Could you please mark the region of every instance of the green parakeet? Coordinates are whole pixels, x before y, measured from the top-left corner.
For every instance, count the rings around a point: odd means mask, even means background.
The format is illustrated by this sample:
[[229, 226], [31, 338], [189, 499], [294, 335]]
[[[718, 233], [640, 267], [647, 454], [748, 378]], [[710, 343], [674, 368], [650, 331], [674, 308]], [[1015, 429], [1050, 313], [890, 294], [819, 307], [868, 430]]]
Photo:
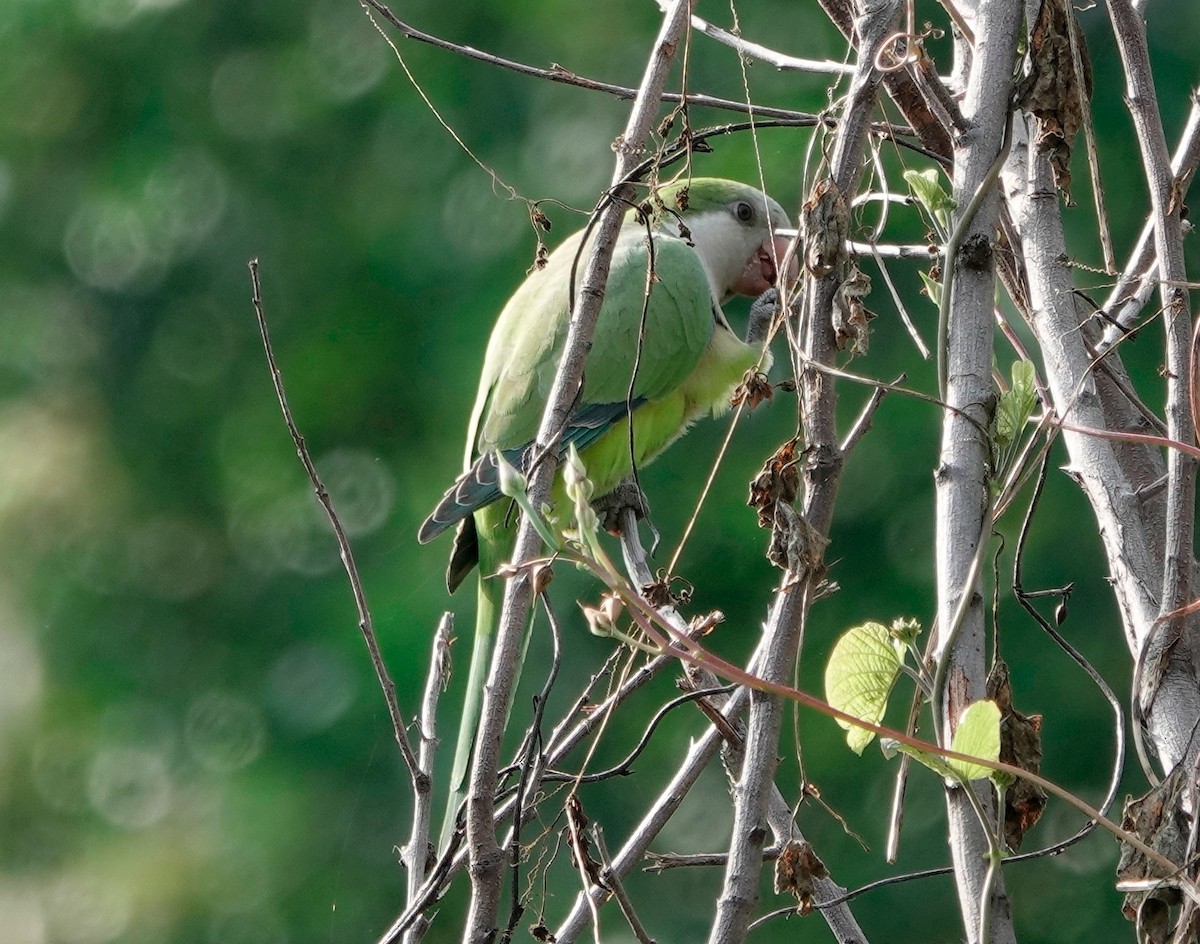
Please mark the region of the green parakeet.
[[[791, 225], [781, 206], [755, 188], [729, 180], [698, 178], [665, 186], [658, 193], [664, 208], [652, 217], [654, 278], [646, 300], [647, 276], [651, 261], [647, 225], [631, 210], [619, 235], [579, 399], [562, 439], [561, 455], [574, 443], [599, 497], [614, 489], [632, 470], [653, 460], [703, 414], [725, 412], [733, 390], [762, 354], [762, 349], [743, 342], [730, 328], [720, 304], [735, 294], [757, 296], [773, 284], [787, 241], [774, 233]], [[476, 635], [452, 777], [448, 827], [462, 798], [504, 582], [493, 576], [510, 555], [515, 531], [510, 501], [501, 501], [496, 451], [522, 472], [527, 471], [532, 447], [561, 355], [569, 323], [571, 273], [584, 233], [571, 235], [520, 286], [502, 310], [490, 338], [466, 442], [465, 470], [418, 531], [423, 544], [453, 525], [460, 525], [446, 578], [452, 592], [477, 563], [480, 572]], [[564, 506], [561, 475], [554, 490], [555, 506]], [[632, 418], [634, 436], [631, 456], [628, 424]]]

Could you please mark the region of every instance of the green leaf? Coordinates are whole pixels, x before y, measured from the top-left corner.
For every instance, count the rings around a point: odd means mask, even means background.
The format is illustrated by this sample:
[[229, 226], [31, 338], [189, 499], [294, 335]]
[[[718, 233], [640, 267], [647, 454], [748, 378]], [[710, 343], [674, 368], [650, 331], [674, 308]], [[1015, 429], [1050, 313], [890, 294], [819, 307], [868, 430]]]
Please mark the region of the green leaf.
[[[1000, 749], [1000, 710], [994, 701], [982, 700], [973, 703], [964, 711], [951, 742], [951, 750], [987, 760], [998, 761]], [[951, 759], [946, 762], [963, 780], [975, 780], [990, 777], [993, 773], [992, 768], [977, 764]]]
[[921, 277], [926, 293], [935, 306], [940, 306], [942, 289], [941, 283], [934, 279], [927, 273], [919, 269], [917, 274]]
[[539, 513], [534, 509], [526, 491], [527, 483], [525, 478], [509, 463], [500, 450], [495, 450], [494, 455], [497, 463], [499, 484], [503, 494], [514, 500], [524, 513], [528, 515], [543, 542], [553, 551], [561, 550], [562, 542], [550, 526], [545, 516]]
[[[873, 724], [879, 724], [885, 712], [888, 696], [901, 670], [901, 659], [888, 628], [877, 622], [867, 622], [848, 630], [839, 638], [831, 653], [825, 669], [825, 690], [828, 703], [839, 710]], [[837, 718], [837, 724], [847, 731], [847, 745], [859, 755], [874, 737], [874, 732]]]
[[[998, 760], [1000, 744], [1000, 713], [996, 703], [987, 699], [971, 704], [964, 712], [952, 740], [950, 750], [988, 760]], [[890, 758], [899, 752], [910, 756], [950, 782], [1008, 776], [983, 765], [944, 758], [890, 738], [881, 738], [880, 746], [885, 756]]]
[[957, 782], [955, 773], [944, 759], [938, 755], [929, 753], [913, 746], [897, 741], [891, 738], [881, 738], [880, 747], [885, 757], [890, 759], [898, 753], [906, 754], [949, 781]]
[[1006, 447], [1019, 438], [1026, 423], [1032, 414], [1037, 402], [1037, 397], [1034, 382], [1034, 364], [1025, 359], [1013, 363], [1011, 374], [1012, 382], [1009, 390], [1002, 394], [997, 409], [995, 424], [995, 439], [998, 446]]
[[506, 458], [500, 450], [495, 450], [494, 455], [498, 470], [498, 483], [502, 494], [511, 499], [518, 500], [526, 494], [527, 488], [527, 482], [525, 478]]
[[594, 485], [587, 475], [586, 469], [574, 443], [570, 443], [562, 468], [566, 493], [573, 503], [575, 526], [575, 535], [581, 543], [592, 552], [593, 556], [600, 558], [602, 554], [598, 538], [599, 520], [590, 503], [594, 490]]
[[923, 171], [909, 170], [904, 172], [903, 176], [912, 194], [928, 215], [944, 233], [949, 232], [950, 212], [957, 204], [942, 188], [940, 174], [936, 169], [931, 168]]

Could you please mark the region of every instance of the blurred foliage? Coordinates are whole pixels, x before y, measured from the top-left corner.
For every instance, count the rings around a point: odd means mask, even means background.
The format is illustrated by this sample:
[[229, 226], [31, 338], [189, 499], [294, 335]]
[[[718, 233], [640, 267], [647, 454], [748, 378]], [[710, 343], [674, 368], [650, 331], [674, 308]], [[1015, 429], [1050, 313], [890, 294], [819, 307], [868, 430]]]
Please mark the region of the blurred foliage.
[[[277, 412], [254, 323], [245, 261], [260, 257], [268, 315], [296, 416], [352, 536], [386, 656], [406, 711], [414, 713], [434, 622], [450, 604], [470, 626], [470, 594], [447, 600], [441, 580], [446, 546], [417, 547], [414, 529], [454, 474], [489, 322], [535, 255], [527, 213], [453, 142], [406, 79], [393, 53], [353, 1], [4, 0], [0, 27], [0, 527], [0, 938], [7, 944], [199, 941], [266, 944], [372, 940], [401, 908], [403, 879], [395, 847], [406, 839], [410, 795], [336, 554]], [[823, 654], [840, 631], [858, 621], [933, 613], [931, 476], [939, 419], [929, 406], [891, 396], [848, 466], [829, 555], [843, 591], [814, 610], [800, 684], [819, 692]], [[596, 93], [524, 78], [396, 38], [413, 75], [479, 159], [524, 195], [587, 209], [611, 173], [611, 147], [628, 105]], [[659, 15], [653, 2], [412, 3], [396, 11], [434, 34], [522, 60], [635, 86]], [[782, 395], [743, 424], [682, 562], [698, 609], [728, 614], [712, 645], [737, 658], [749, 652], [775, 577], [744, 496], [746, 480], [794, 426], [794, 406]], [[1106, 778], [1112, 739], [1099, 696], [1004, 600], [1004, 646], [1021, 708], [1046, 714], [1046, 773], [1095, 801]], [[1087, 507], [1063, 475], [1053, 475], [1031, 540], [1026, 585], [1077, 584], [1067, 631], [1119, 688], [1130, 665]], [[880, 858], [892, 763], [848, 754], [833, 722], [800, 716], [806, 774], [872, 848], [866, 852], [814, 804], [799, 820], [840, 882], [852, 886], [890, 872]], [[1127, 936], [1111, 886], [1115, 845], [1096, 836], [1064, 857], [1006, 870], [1023, 941], [1113, 940]], [[1098, 120], [1117, 246], [1128, 247], [1144, 215], [1145, 194], [1117, 174], [1136, 160], [1103, 11], [1083, 13], [1097, 68]], [[693, 90], [815, 111], [827, 103], [824, 82], [751, 64], [694, 36], [688, 77]], [[854, 906], [873, 941], [959, 939], [951, 881], [943, 877], [873, 892]], [[697, 171], [757, 180], [756, 149], [770, 191], [795, 210], [810, 131], [775, 130], [718, 141]], [[707, 422], [643, 477], [667, 549], [679, 536], [724, 428]], [[699, 716], [662, 729], [634, 778], [584, 791], [614, 847], [698, 730]], [[705, 933], [719, 874], [680, 869], [631, 886], [660, 940], [696, 940]], [[738, 5], [744, 34], [801, 56], [841, 58], [843, 46], [815, 5], [759, 0]], [[1181, 125], [1198, 12], [1184, 3], [1149, 4], [1168, 137]], [[919, 360], [877, 278], [872, 353], [854, 369], [932, 389], [932, 368]], [[655, 848], [708, 852], [728, 830], [726, 784], [712, 770]], [[940, 795], [932, 777], [914, 778], [901, 868], [946, 862]], [[559, 712], [611, 647], [569, 621], [569, 658], [552, 709]], [[608, 733], [595, 762], [623, 755], [672, 684], [662, 677]], [[893, 267], [901, 292], [927, 340], [935, 320], [913, 267]], [[1099, 260], [1085, 184], [1080, 183], [1072, 240], [1081, 261]], [[1129, 355], [1153, 402], [1158, 339], [1148, 330]], [[1077, 828], [1077, 817], [1053, 806], [1030, 842], [1044, 842]], [[454, 940], [462, 890], [451, 893], [430, 941]], [[585, 218], [548, 204], [556, 241]], [[453, 730], [456, 684], [443, 698], [442, 732]], [[921, 238], [916, 215], [894, 212], [897, 230]], [[842, 407], [847, 423], [866, 392], [846, 387]], [[784, 940], [797, 929], [780, 920], [755, 937]], [[548, 905], [551, 924], [568, 902], [569, 878]], [[794, 757], [780, 771], [785, 792], [799, 785]], [[713, 2], [700, 11], [729, 26], [729, 7]], [[920, 163], [887, 151], [889, 174]], [[561, 600], [596, 588], [564, 579]], [[529, 665], [545, 664], [547, 641], [537, 637]], [[732, 117], [695, 110], [695, 126]]]

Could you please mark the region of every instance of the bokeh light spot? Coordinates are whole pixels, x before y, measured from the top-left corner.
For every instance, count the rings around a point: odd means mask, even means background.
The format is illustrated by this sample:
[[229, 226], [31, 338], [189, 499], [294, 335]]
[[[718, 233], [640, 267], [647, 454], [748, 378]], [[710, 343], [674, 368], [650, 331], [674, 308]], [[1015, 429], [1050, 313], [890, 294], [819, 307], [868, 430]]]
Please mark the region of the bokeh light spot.
[[443, 203], [443, 228], [449, 244], [455, 248], [455, 253], [447, 254], [447, 262], [460, 267], [463, 257], [483, 261], [507, 255], [519, 240], [522, 234], [529, 232], [527, 218], [523, 205], [508, 199], [507, 194], [499, 185], [494, 186], [488, 174], [473, 167], [458, 175], [449, 185]]
[[10, 130], [20, 136], [34, 140], [51, 141], [63, 135], [76, 124], [87, 99], [87, 87], [65, 58], [51, 54], [52, 45], [32, 43], [24, 45], [10, 43], [5, 50], [4, 68], [0, 70], [0, 99], [6, 104], [0, 111], [0, 132]]
[[112, 290], [123, 289], [141, 279], [153, 261], [145, 225], [134, 206], [116, 197], [107, 196], [84, 199], [67, 224], [64, 240], [64, 251], [71, 269], [82, 282], [96, 288]]
[[0, 159], [0, 219], [2, 219], [8, 208], [12, 194], [14, 181], [13, 174], [10, 164], [6, 161]]
[[81, 19], [94, 26], [106, 29], [121, 29], [128, 25], [139, 15], [158, 9], [165, 9], [176, 5], [182, 0], [78, 0], [77, 6]]
[[90, 362], [102, 348], [91, 310], [81, 292], [61, 284], [33, 285], [14, 282], [0, 287], [0, 349], [0, 362], [5, 368], [35, 379], [47, 380], [52, 372], [80, 367]]
[[267, 675], [266, 688], [267, 703], [272, 713], [285, 726], [303, 734], [315, 733], [327, 729], [343, 715], [352, 702], [355, 692], [354, 675], [344, 655], [332, 646], [318, 643], [299, 643], [286, 650], [272, 665]]
[[255, 909], [250, 911], [227, 912], [214, 916], [209, 925], [208, 940], [209, 944], [287, 944], [289, 938], [283, 922], [277, 911], [270, 909]]
[[168, 160], [153, 169], [146, 178], [141, 197], [146, 226], [153, 244], [162, 247], [171, 256], [185, 255], [201, 244], [214, 230], [224, 215], [227, 203], [228, 185], [225, 171], [208, 153], [199, 149], [186, 149], [172, 154]]
[[220, 63], [213, 75], [211, 97], [215, 117], [222, 130], [233, 137], [252, 140], [263, 140], [285, 134], [298, 126], [301, 114], [300, 92], [296, 87], [292, 70], [274, 62], [267, 53], [257, 50], [246, 50], [231, 54]]
[[[614, 124], [613, 118], [600, 109], [586, 106], [567, 112], [560, 108], [538, 110], [533, 113], [539, 117], [531, 127], [522, 148], [521, 162], [526, 178], [537, 181], [538, 192], [558, 195], [567, 201], [578, 200], [586, 207], [607, 183], [608, 167], [596, 157], [607, 147], [619, 130]], [[578, 224], [570, 223], [568, 231], [583, 225], [587, 217], [581, 216]]]
[[16, 611], [6, 592], [0, 587], [0, 681], [0, 732], [16, 723], [23, 714], [40, 703], [43, 688], [44, 674], [43, 662], [34, 640], [25, 622]]
[[89, 768], [92, 756], [92, 742], [73, 729], [65, 728], [44, 734], [34, 745], [31, 762], [31, 777], [38, 795], [49, 807], [63, 813], [79, 813], [87, 809]]
[[110, 822], [125, 829], [136, 830], [147, 828], [161, 821], [170, 810], [172, 785], [165, 756], [157, 751], [136, 747], [119, 746], [101, 749], [93, 759], [88, 780], [88, 795], [94, 809]]
[[395, 478], [382, 461], [365, 452], [347, 449], [333, 452], [322, 458], [316, 465], [344, 529], [351, 536], [368, 534], [378, 529], [387, 519], [393, 507], [396, 495]]
[[60, 877], [45, 890], [44, 897], [45, 908], [52, 940], [66, 944], [104, 944], [117, 938], [127, 929], [132, 911], [128, 886], [122, 886], [96, 875], [69, 874]]
[[226, 372], [236, 349], [237, 340], [229, 316], [212, 297], [196, 296], [182, 301], [165, 311], [156, 331], [152, 344], [152, 352], [159, 365], [170, 375], [191, 384], [200, 385], [217, 380]]
[[30, 881], [0, 873], [0, 915], [5, 944], [45, 944], [47, 937], [45, 914], [36, 887]]
[[100, 456], [99, 433], [92, 418], [83, 414], [87, 406], [74, 403], [43, 404], [33, 400], [19, 400], [0, 410], [0, 491], [0, 524], [7, 524], [6, 517], [29, 522], [27, 553], [37, 546], [59, 547], [86, 531], [100, 515], [107, 514], [121, 483], [120, 472]]
[[152, 595], [167, 600], [178, 601], [192, 598], [200, 594], [217, 580], [222, 569], [220, 539], [205, 527], [188, 519], [176, 517], [161, 517], [143, 523], [134, 529], [129, 540], [131, 567], [135, 582]]
[[241, 559], [249, 566], [265, 574], [287, 569], [310, 577], [330, 572], [339, 565], [339, 556], [333, 532], [310, 489], [304, 488], [263, 504], [246, 503], [232, 511], [230, 519], [230, 541]]
[[356, 6], [335, 0], [322, 0], [312, 6], [309, 15], [309, 64], [316, 86], [335, 100], [350, 100], [363, 94], [379, 83], [388, 70], [391, 52]]
[[264, 743], [265, 725], [261, 711], [246, 698], [230, 692], [210, 691], [199, 697], [189, 709], [185, 723], [185, 740], [190, 753], [206, 768], [223, 773], [231, 772], [246, 766], [258, 757]]

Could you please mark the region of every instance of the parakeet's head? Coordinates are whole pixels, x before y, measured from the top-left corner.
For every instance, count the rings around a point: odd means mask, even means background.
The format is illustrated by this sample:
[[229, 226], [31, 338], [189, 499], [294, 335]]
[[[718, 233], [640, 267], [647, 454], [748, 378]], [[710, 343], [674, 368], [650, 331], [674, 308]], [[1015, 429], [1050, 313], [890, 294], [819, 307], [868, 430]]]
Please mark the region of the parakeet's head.
[[789, 218], [779, 203], [755, 188], [738, 182], [716, 178], [694, 178], [677, 181], [659, 190], [659, 194], [666, 208], [679, 212], [678, 218], [670, 212], [663, 214], [659, 224], [665, 232], [678, 236], [682, 222], [705, 267], [715, 296], [722, 301], [736, 294], [756, 297], [774, 284], [789, 241], [775, 231], [791, 229]]

